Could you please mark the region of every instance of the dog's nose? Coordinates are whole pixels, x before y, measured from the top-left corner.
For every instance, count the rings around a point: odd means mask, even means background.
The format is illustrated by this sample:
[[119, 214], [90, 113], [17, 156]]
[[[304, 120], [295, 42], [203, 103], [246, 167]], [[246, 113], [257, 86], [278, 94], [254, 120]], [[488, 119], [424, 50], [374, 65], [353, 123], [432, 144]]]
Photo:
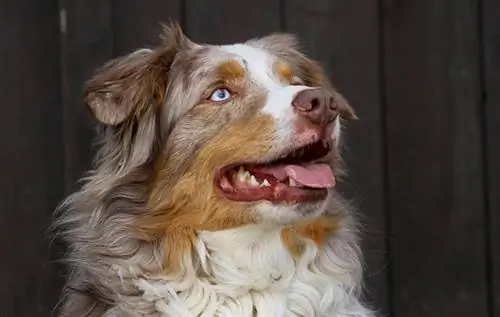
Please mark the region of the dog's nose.
[[321, 126], [325, 126], [335, 120], [338, 114], [338, 106], [334, 99], [333, 95], [326, 90], [321, 88], [316, 88], [312, 89], [307, 89], [302, 91], [297, 94], [292, 102], [292, 105], [297, 113], [311, 121], [313, 123]]

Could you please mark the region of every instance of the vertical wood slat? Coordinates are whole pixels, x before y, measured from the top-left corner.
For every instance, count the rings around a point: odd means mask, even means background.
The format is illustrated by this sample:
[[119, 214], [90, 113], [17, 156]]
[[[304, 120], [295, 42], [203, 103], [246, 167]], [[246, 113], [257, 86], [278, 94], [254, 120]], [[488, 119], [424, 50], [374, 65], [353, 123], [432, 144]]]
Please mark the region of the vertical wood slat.
[[77, 182], [90, 167], [92, 159], [92, 150], [91, 145], [94, 139], [94, 123], [83, 103], [83, 96], [84, 82], [91, 77], [95, 69], [101, 66], [112, 57], [112, 38], [111, 9], [109, 0], [62, 0], [60, 3], [61, 9], [62, 37], [62, 68], [64, 115], [65, 172], [66, 178], [66, 191], [71, 192], [76, 188]]
[[500, 2], [496, 0], [482, 0], [482, 17], [483, 45], [481, 48], [483, 51], [483, 71], [485, 88], [484, 121], [485, 127], [483, 131], [485, 139], [486, 170], [484, 174], [486, 178], [488, 205], [489, 209], [490, 255], [492, 273], [487, 277], [491, 280], [492, 316], [500, 316], [500, 231], [497, 229], [500, 228], [500, 164], [500, 116]]
[[161, 30], [160, 23], [167, 23], [171, 20], [173, 21], [182, 22], [183, 18], [183, 0], [151, 0], [146, 3], [141, 0], [112, 0], [114, 37], [114, 55], [117, 56], [129, 53], [137, 49], [154, 44], [157, 44]]
[[307, 53], [325, 66], [333, 82], [353, 106], [361, 120], [348, 125], [345, 133], [347, 137], [345, 153], [349, 172], [349, 181], [343, 187], [350, 187], [350, 191], [355, 201], [359, 201], [359, 210], [364, 224], [363, 235], [363, 244], [367, 268], [366, 276], [368, 301], [381, 312], [387, 312], [387, 284], [385, 270], [387, 256], [385, 242], [385, 206], [384, 191], [382, 106], [380, 92], [381, 85], [379, 75], [378, 10], [376, 1], [350, 0], [331, 1], [327, 0], [288, 0], [285, 4], [286, 30], [297, 34]]
[[410, 1], [387, 0], [384, 5], [387, 118], [389, 181], [388, 193], [391, 212], [394, 316], [487, 316], [487, 285], [485, 275], [485, 232], [480, 127], [480, 90], [478, 52], [477, 7], [473, 2], [462, 0], [436, 1], [432, 0]]
[[266, 35], [273, 31], [279, 31], [281, 23], [280, 16], [280, 0], [253, 0], [252, 2], [225, 0], [213, 0], [209, 1], [201, 0], [186, 0], [187, 15], [186, 18], [186, 30], [190, 37], [195, 41], [207, 42], [214, 44], [222, 44], [245, 41], [253, 37]]
[[57, 1], [1, 0], [0, 5], [0, 61], [0, 90], [2, 115], [0, 119], [0, 251], [1, 257], [0, 282], [0, 316], [49, 316], [54, 305], [61, 282], [52, 263], [50, 242], [46, 235], [46, 228], [50, 221], [54, 207], [62, 197], [64, 189], [62, 131], [62, 117], [60, 91], [59, 11]]

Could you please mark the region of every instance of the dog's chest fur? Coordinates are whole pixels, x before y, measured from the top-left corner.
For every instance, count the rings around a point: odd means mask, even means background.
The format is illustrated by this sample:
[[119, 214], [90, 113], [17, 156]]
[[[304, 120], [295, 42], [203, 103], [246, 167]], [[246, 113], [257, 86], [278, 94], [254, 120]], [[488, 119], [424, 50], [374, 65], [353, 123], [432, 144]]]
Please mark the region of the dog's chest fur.
[[347, 228], [340, 229], [320, 251], [312, 240], [304, 240], [301, 256], [295, 257], [284, 247], [280, 237], [281, 229], [262, 226], [252, 226], [244, 229], [240, 228], [217, 232], [200, 232], [195, 247], [195, 256], [185, 256], [183, 272], [174, 276], [152, 276], [135, 279], [135, 284], [143, 292], [142, 301], [149, 305], [153, 304], [159, 316], [235, 316], [247, 317], [302, 316], [372, 316], [358, 301], [358, 287], [361, 276], [359, 253], [354, 234]]

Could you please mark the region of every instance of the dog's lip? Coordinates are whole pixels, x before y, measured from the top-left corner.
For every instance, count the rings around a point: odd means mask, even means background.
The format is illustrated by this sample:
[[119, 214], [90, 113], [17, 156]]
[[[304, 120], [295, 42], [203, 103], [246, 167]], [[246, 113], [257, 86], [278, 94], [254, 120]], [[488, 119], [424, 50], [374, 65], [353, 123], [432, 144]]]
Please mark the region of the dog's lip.
[[255, 189], [248, 189], [244, 191], [238, 190], [234, 187], [233, 190], [224, 190], [217, 186], [226, 199], [239, 202], [247, 202], [268, 201], [272, 203], [298, 203], [316, 201], [325, 199], [328, 194], [328, 189], [304, 188], [296, 188], [290, 187], [283, 183], [279, 183], [271, 187]]
[[321, 138], [311, 138], [308, 140], [295, 142], [293, 146], [289, 146], [275, 151], [260, 158], [255, 158], [244, 160], [239, 161], [225, 165], [220, 166], [216, 168], [216, 173], [220, 173], [222, 170], [226, 170], [241, 165], [260, 165], [270, 163], [286, 157], [291, 153], [300, 149], [308, 146], [313, 144], [317, 142], [322, 142], [324, 146], [328, 148], [328, 153], [324, 157], [318, 158], [313, 161], [316, 163], [328, 163], [328, 157], [334, 149], [335, 139], [331, 137], [325, 137]]
[[[249, 166], [262, 165], [276, 161], [287, 157], [291, 153], [302, 148], [315, 143], [318, 141], [313, 141], [305, 143], [296, 145], [292, 147], [285, 148], [273, 154], [265, 156], [264, 158], [259, 159], [255, 159], [243, 160], [232, 163], [225, 165], [218, 166], [215, 171], [215, 178], [234, 168], [238, 166]], [[326, 138], [319, 140], [324, 143], [324, 145], [328, 147], [328, 151], [326, 155], [311, 161], [311, 162], [320, 164], [321, 163], [329, 163], [328, 157], [330, 156], [334, 148], [333, 144], [335, 140], [331, 138]], [[220, 179], [216, 180], [220, 182]]]

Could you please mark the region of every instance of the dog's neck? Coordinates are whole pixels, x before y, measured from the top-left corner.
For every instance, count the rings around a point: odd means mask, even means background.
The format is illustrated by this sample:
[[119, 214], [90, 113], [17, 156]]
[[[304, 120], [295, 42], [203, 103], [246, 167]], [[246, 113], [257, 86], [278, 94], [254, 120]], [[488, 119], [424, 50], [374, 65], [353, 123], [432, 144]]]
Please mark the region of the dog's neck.
[[161, 316], [334, 316], [370, 316], [370, 313], [358, 302], [358, 293], [361, 277], [361, 261], [355, 234], [346, 222], [321, 245], [310, 238], [301, 238], [301, 249], [297, 252], [292, 252], [283, 239], [283, 226], [255, 225], [242, 228], [213, 232], [199, 232], [191, 255], [186, 254], [181, 272], [173, 275], [160, 275], [144, 277], [136, 280], [136, 284], [143, 292], [143, 299], [153, 303]]

